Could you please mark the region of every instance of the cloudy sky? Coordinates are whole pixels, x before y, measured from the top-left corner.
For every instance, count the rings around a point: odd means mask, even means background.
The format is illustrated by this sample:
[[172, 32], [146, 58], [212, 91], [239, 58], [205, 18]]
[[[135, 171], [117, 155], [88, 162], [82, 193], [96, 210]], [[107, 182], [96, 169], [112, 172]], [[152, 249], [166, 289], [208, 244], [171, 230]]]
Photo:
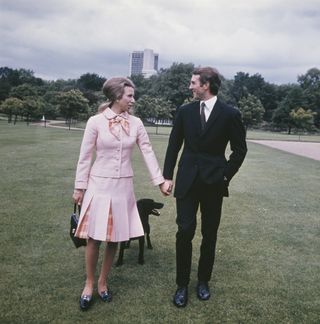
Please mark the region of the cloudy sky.
[[31, 69], [36, 75], [47, 80], [77, 78], [88, 71], [108, 78], [117, 75], [127, 76], [129, 72], [129, 52], [150, 48], [159, 54], [159, 65], [164, 68], [168, 67], [174, 62], [193, 63], [197, 66], [211, 65], [215, 67], [227, 78], [232, 78], [239, 71], [247, 72], [251, 74], [260, 73], [266, 81], [278, 84], [296, 82], [297, 76], [303, 74], [312, 67], [320, 68], [320, 0], [135, 0], [0, 0], [0, 66]]

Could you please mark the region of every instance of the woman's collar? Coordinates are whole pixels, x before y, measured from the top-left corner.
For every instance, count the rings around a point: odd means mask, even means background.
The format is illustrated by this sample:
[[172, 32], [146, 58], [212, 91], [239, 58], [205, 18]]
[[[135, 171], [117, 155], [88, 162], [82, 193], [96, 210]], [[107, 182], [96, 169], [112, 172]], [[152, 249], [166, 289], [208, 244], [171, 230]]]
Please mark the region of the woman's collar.
[[107, 108], [103, 111], [104, 116], [108, 119], [112, 119], [116, 117], [116, 116], [120, 116], [126, 119], [130, 118], [129, 117], [129, 116], [128, 112], [122, 112], [121, 114], [117, 114], [109, 107]]

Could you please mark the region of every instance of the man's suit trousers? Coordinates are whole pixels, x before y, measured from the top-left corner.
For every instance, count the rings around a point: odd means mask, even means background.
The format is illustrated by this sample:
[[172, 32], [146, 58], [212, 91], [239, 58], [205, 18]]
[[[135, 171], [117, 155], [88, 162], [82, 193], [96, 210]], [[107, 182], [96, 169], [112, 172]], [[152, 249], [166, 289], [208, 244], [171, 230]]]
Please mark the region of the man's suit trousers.
[[202, 240], [200, 250], [200, 256], [198, 266], [198, 280], [208, 282], [211, 278], [212, 271], [215, 257], [215, 250], [217, 237], [217, 233], [220, 222], [223, 197], [221, 190], [218, 185], [210, 185], [205, 183], [197, 176], [191, 188], [183, 198], [177, 198], [176, 202], [177, 206], [177, 217], [176, 221], [178, 226], [178, 230], [176, 236], [176, 265], [177, 267], [176, 282], [178, 286], [186, 286], [189, 284], [191, 268], [192, 252], [192, 241], [195, 233], [197, 222], [197, 212], [200, 205], [201, 219], [201, 226]]

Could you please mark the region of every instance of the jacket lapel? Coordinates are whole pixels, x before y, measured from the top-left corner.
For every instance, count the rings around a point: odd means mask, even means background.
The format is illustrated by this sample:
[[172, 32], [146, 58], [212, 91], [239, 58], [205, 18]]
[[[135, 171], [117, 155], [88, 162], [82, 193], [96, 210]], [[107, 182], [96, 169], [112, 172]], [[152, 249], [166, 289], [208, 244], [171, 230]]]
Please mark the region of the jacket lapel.
[[194, 122], [196, 130], [200, 133], [201, 131], [200, 111], [200, 101], [195, 101], [193, 104], [192, 110], [192, 114], [191, 117]]
[[[222, 108], [221, 104], [218, 98], [217, 100], [209, 117], [209, 118], [206, 123], [205, 128], [202, 133], [202, 135], [206, 133], [206, 132], [215, 122], [219, 116], [221, 112]], [[199, 119], [200, 121], [200, 118]]]

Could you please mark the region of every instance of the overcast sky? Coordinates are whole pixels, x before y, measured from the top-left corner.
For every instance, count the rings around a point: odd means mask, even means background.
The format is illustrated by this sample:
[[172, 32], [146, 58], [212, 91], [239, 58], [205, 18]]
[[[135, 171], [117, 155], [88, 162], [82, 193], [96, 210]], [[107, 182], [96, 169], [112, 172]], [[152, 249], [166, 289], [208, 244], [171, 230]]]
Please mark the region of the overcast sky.
[[197, 66], [211, 65], [217, 68], [221, 74], [230, 79], [238, 72], [259, 73], [269, 82], [278, 84], [296, 82], [297, 76], [305, 73], [312, 67], [320, 68], [320, 0], [146, 0], [0, 0], [0, 66], [29, 69], [35, 71], [35, 75], [48, 80], [76, 78], [87, 72], [94, 73], [107, 78], [120, 75], [127, 76], [129, 72], [129, 52], [149, 48], [159, 54], [159, 66], [165, 68], [171, 66], [172, 62], [193, 63]]

